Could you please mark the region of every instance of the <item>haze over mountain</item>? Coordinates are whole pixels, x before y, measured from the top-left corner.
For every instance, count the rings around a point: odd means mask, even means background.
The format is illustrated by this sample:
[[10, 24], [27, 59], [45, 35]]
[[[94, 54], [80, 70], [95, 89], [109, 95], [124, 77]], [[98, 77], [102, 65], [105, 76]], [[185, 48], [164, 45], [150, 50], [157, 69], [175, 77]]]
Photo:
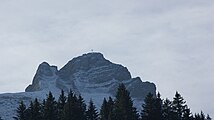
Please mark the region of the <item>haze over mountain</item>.
[[26, 92], [18, 93], [4, 94], [0, 94], [0, 115], [3, 119], [8, 120], [12, 120], [15, 110], [19, 104], [20, 101], [22, 100], [28, 103], [35, 98], [37, 98], [41, 100], [45, 98], [50, 90], [58, 99], [61, 89], [68, 93], [71, 89], [76, 95], [81, 94], [86, 101], [87, 104], [90, 99], [94, 101], [98, 108], [100, 108], [104, 98], [108, 98], [109, 96], [113, 97], [115, 96], [118, 85], [122, 83], [126, 86], [129, 91], [134, 101], [135, 107], [140, 109], [145, 96], [149, 93], [156, 95], [156, 87], [154, 83], [147, 82], [143, 82], [139, 77], [132, 78], [130, 73], [127, 68], [121, 65], [113, 63], [108, 60], [104, 58], [103, 54], [94, 52], [92, 53], [88, 53], [78, 57], [74, 58], [70, 61], [63, 67], [59, 71], [56, 66], [51, 66], [46, 62], [41, 63], [38, 68], [33, 80], [32, 84], [27, 87]]

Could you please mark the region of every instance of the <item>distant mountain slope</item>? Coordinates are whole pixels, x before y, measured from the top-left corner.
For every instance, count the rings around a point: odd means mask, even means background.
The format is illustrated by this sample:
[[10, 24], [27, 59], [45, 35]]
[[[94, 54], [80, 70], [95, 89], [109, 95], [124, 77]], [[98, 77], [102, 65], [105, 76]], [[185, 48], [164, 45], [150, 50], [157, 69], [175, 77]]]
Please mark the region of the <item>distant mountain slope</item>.
[[36, 75], [34, 76], [33, 83], [26, 88], [26, 92], [30, 92], [39, 91], [46, 89], [50, 90], [55, 88], [62, 89], [68, 92], [71, 88], [76, 94], [93, 93], [102, 93], [111, 95], [115, 94], [117, 87], [120, 83], [124, 83], [127, 87], [127, 88], [131, 93], [132, 98], [142, 99], [149, 92], [155, 94], [156, 87], [153, 83], [146, 82], [142, 82], [140, 78], [132, 78], [130, 73], [127, 68], [121, 65], [113, 63], [105, 59], [101, 53], [89, 53], [78, 57], [74, 58], [70, 61], [62, 68], [58, 71], [56, 66], [51, 66], [45, 62], [39, 65]]
[[1, 94], [0, 97], [0, 110], [1, 108], [0, 114], [2, 118], [7, 120], [11, 120], [15, 112], [15, 110], [18, 105], [19, 101], [23, 100], [29, 103], [29, 101], [35, 98], [39, 98], [40, 100], [44, 99], [49, 91], [52, 91], [57, 99], [62, 88], [67, 93], [70, 89], [77, 94], [81, 94], [84, 98], [87, 103], [92, 98], [98, 108], [100, 107], [104, 97], [114, 96], [116, 92], [117, 88], [120, 83], [124, 83], [130, 92], [132, 97], [134, 101], [135, 106], [139, 108], [141, 105], [144, 98], [149, 92], [155, 95], [156, 91], [156, 87], [155, 84], [148, 82], [142, 82], [140, 78], [132, 78], [130, 73], [127, 68], [121, 65], [113, 63], [105, 59], [101, 53], [88, 53], [78, 57], [74, 58], [70, 61], [63, 67], [59, 71], [56, 66], [51, 66], [46, 62], [41, 63], [38, 68], [33, 80], [32, 84], [26, 88], [25, 92], [21, 93]]

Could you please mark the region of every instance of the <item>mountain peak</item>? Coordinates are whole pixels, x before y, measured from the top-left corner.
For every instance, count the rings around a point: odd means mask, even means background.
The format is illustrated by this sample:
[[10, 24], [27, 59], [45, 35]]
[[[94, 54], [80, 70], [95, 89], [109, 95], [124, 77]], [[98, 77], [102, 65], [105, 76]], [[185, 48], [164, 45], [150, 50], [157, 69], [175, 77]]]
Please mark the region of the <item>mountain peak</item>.
[[[44, 83], [45, 80], [46, 82], [47, 78], [53, 78], [53, 76], [56, 76], [57, 71], [58, 73], [57, 66], [51, 66], [46, 62], [42, 62], [38, 67], [38, 68], [35, 75], [33, 79], [32, 85], [30, 85], [24, 90], [27, 92], [38, 91], [43, 89], [44, 84], [42, 85], [40, 84]], [[47, 86], [46, 84], [45, 86]]]
[[75, 67], [79, 66], [80, 70], [82, 68], [89, 69], [90, 67], [101, 66], [106, 65], [111, 63], [111, 62], [105, 59], [103, 55], [103, 54], [96, 52], [91, 52], [93, 53], [82, 54], [84, 55], [73, 58], [71, 61], [69, 61], [67, 65], [73, 65], [71, 66]]
[[56, 73], [54, 72], [57, 72], [57, 67], [55, 66], [51, 66], [46, 62], [42, 62], [39, 66], [36, 73], [38, 75], [50, 76], [54, 76], [52, 75]]
[[71, 60], [66, 64], [58, 71], [55, 66], [51, 66], [46, 62], [41, 63], [39, 66], [35, 76], [34, 75], [33, 83], [26, 88], [26, 92], [43, 91], [58, 89], [58, 90], [62, 89], [68, 93], [70, 89], [77, 94], [80, 94], [86, 97], [93, 96], [95, 95], [97, 98], [97, 94], [102, 95], [99, 99], [103, 99], [103, 97], [114, 96], [117, 88], [120, 83], [124, 83], [130, 92], [131, 96], [135, 99], [143, 99], [149, 92], [155, 95], [156, 89], [155, 84], [147, 82], [143, 82], [139, 77], [135, 78], [132, 78], [130, 73], [127, 68], [119, 64], [113, 63], [106, 59], [102, 53], [96, 52], [84, 54], [83, 55], [76, 57]]
[[38, 66], [50, 66], [49, 63], [48, 63], [45, 61], [43, 62]]
[[71, 77], [76, 75], [77, 74], [83, 73], [85, 74], [81, 76], [85, 76], [85, 75], [89, 76], [93, 75], [93, 80], [92, 80], [89, 78], [91, 77], [87, 78], [90, 82], [94, 81], [95, 82], [102, 82], [114, 79], [119, 80], [119, 81], [131, 79], [131, 75], [127, 68], [121, 65], [113, 63], [108, 60], [104, 58], [103, 54], [99, 53], [86, 53], [88, 54], [84, 54], [81, 56], [74, 58], [70, 61], [62, 68], [60, 69], [58, 73], [59, 77], [65, 81], [69, 80]]
[[81, 56], [78, 57], [92, 58], [90, 59], [94, 58], [98, 58], [96, 59], [100, 58], [98, 59], [104, 59], [104, 57], [102, 53], [98, 52], [92, 52], [84, 54]]

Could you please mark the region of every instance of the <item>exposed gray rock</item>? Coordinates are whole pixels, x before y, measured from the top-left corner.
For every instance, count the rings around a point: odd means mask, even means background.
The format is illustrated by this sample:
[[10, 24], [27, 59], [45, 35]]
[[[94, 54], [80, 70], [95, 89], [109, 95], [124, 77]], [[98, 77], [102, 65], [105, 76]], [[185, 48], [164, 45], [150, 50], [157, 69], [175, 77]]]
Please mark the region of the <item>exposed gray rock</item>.
[[48, 81], [55, 81], [55, 87], [60, 88], [58, 89], [63, 89], [68, 92], [71, 88], [76, 94], [93, 94], [91, 93], [107, 94], [113, 96], [115, 95], [117, 88], [120, 83], [124, 83], [134, 99], [142, 100], [149, 92], [155, 95], [156, 89], [155, 84], [148, 82], [143, 82], [139, 77], [135, 78], [132, 78], [130, 73], [127, 68], [121, 65], [113, 63], [105, 59], [101, 53], [88, 53], [78, 57], [74, 58], [58, 71], [56, 67], [51, 66], [45, 62], [39, 65], [39, 67], [31, 85], [26, 88], [26, 92], [38, 91], [49, 88]]
[[[32, 85], [30, 85], [24, 90], [27, 92], [39, 91], [43, 89], [42, 85], [43, 87], [44, 85], [44, 81], [51, 78], [56, 75], [57, 71], [58, 71], [56, 66], [51, 66], [46, 62], [44, 62], [40, 64], [35, 75], [33, 79]], [[43, 85], [42, 83], [43, 81]]]
[[20, 101], [24, 101], [28, 106], [31, 100], [37, 98], [41, 101], [45, 98], [50, 90], [57, 99], [60, 93], [60, 90], [63, 89], [67, 92], [71, 89], [77, 94], [81, 94], [87, 104], [92, 98], [98, 110], [100, 108], [104, 97], [115, 96], [117, 88], [120, 83], [124, 83], [128, 90], [129, 90], [134, 102], [135, 107], [140, 110], [144, 98], [149, 92], [155, 95], [156, 89], [155, 84], [148, 82], [143, 82], [139, 77], [135, 78], [132, 78], [130, 73], [127, 68], [121, 65], [113, 63], [105, 59], [101, 53], [89, 53], [75, 58], [70, 61], [63, 67], [58, 71], [56, 66], [50, 66], [46, 61], [40, 64], [33, 79], [33, 83], [26, 88], [26, 92], [18, 93], [4, 94], [0, 94], [0, 115], [4, 115], [2, 118], [6, 120], [14, 120], [11, 115], [15, 115], [15, 111]]
[[80, 72], [84, 73], [82, 74], [85, 78], [85, 76], [89, 78], [88, 81], [96, 83], [105, 82], [112, 79], [112, 78], [116, 79], [120, 81], [129, 79], [132, 77], [127, 69], [128, 68], [123, 67], [123, 66], [112, 63], [104, 58], [102, 54], [100, 53], [89, 53], [75, 58], [68, 62], [63, 68], [59, 70], [58, 74], [61, 79], [67, 81], [65, 80], [70, 80], [71, 77], [76, 73]]

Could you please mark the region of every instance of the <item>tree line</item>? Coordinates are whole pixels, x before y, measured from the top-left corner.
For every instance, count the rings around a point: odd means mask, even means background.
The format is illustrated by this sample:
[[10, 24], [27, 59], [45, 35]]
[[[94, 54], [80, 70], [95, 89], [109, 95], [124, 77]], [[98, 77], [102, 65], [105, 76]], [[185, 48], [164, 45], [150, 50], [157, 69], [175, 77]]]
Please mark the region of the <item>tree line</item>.
[[211, 120], [210, 116], [206, 115], [202, 112], [196, 114], [192, 114], [189, 108], [181, 95], [177, 91], [172, 101], [168, 99], [162, 100], [160, 94], [154, 95], [150, 93], [146, 96], [142, 105], [142, 110], [137, 112], [137, 109], [133, 106], [133, 102], [129, 92], [126, 88], [124, 84], [120, 84], [116, 93], [115, 99], [109, 97], [108, 99], [104, 98], [102, 105], [99, 112], [91, 99], [87, 107], [81, 95], [75, 95], [71, 90], [66, 97], [63, 89], [57, 101], [55, 99], [51, 92], [46, 96], [48, 97], [41, 102], [39, 102], [37, 98], [29, 104], [27, 108], [22, 100], [16, 110], [16, 114], [13, 118], [16, 120]]

